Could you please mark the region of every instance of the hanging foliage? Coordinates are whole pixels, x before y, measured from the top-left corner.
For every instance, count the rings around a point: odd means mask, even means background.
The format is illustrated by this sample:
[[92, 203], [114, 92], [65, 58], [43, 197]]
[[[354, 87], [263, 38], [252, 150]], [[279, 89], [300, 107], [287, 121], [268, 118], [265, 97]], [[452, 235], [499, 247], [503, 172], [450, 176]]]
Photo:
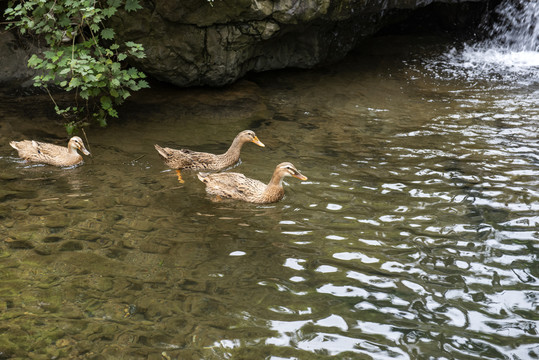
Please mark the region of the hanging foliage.
[[[32, 55], [27, 63], [29, 67], [38, 70], [38, 75], [34, 77], [34, 85], [45, 88], [51, 97], [57, 113], [64, 118], [67, 132], [72, 133], [77, 127], [87, 124], [87, 118], [93, 118], [105, 127], [108, 117], [118, 117], [116, 106], [121, 104], [134, 91], [149, 87], [145, 74], [132, 67], [126, 66], [124, 61], [129, 57], [144, 58], [145, 54], [142, 45], [129, 41], [119, 45], [115, 40], [115, 33], [113, 29], [106, 26], [106, 20], [117, 13], [120, 8], [130, 12], [141, 8], [138, 0], [108, 0], [104, 1], [90, 0], [77, 1], [73, 0], [29, 0], [25, 1], [11, 1], [4, 14], [9, 21], [8, 28], [16, 28], [23, 34], [33, 34], [46, 41], [47, 51]], [[49, 90], [52, 84], [74, 94], [75, 98], [71, 106], [60, 108]]]

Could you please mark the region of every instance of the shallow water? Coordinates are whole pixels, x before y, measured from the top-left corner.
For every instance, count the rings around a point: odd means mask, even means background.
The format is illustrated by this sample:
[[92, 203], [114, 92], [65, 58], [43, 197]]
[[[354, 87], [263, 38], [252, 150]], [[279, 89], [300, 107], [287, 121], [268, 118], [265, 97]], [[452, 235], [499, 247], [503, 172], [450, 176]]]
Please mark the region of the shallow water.
[[[83, 166], [66, 170], [20, 163], [7, 140], [29, 138], [64, 143], [63, 129], [52, 120], [46, 97], [5, 99], [0, 106], [0, 301], [0, 358], [42, 358], [261, 359], [526, 359], [539, 357], [538, 334], [539, 146], [537, 140], [539, 112], [539, 81], [520, 82], [477, 78], [468, 79], [439, 58], [449, 51], [440, 38], [377, 38], [364, 53], [352, 55], [335, 66], [308, 71], [285, 71], [254, 75], [228, 88], [180, 90], [155, 86], [126, 104], [119, 121], [86, 132], [91, 155]], [[237, 171], [267, 182], [276, 164], [290, 160], [309, 180], [286, 179], [286, 197], [277, 204], [257, 205], [234, 202], [211, 202], [194, 173], [184, 173], [185, 184], [178, 184], [174, 172], [164, 167], [152, 144], [216, 152], [224, 151], [239, 130], [253, 129], [267, 148], [245, 144]]]

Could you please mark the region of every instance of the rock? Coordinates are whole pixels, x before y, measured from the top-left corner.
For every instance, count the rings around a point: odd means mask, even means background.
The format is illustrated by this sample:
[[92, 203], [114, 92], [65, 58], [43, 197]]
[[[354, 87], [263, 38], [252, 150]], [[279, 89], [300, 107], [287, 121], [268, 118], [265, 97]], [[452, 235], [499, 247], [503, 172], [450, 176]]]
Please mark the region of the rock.
[[76, 241], [67, 241], [61, 244], [59, 251], [76, 251], [83, 250], [84, 247], [83, 246], [80, 242]]
[[120, 227], [125, 228], [127, 232], [128, 231], [134, 230], [144, 232], [149, 232], [155, 229], [155, 226], [153, 222], [145, 220], [139, 219], [124, 219], [120, 221], [116, 224]]
[[101, 292], [105, 292], [111, 290], [113, 287], [113, 279], [109, 277], [101, 277], [97, 279], [93, 285], [97, 290]]
[[149, 196], [139, 196], [132, 194], [128, 194], [130, 195], [124, 195], [117, 198], [117, 203], [124, 206], [146, 207], [150, 204], [150, 200]]
[[425, 27], [440, 26], [455, 27], [476, 24], [488, 3], [497, 0], [402, 0], [398, 1], [306, 0], [253, 1], [249, 0], [204, 2], [199, 0], [154, 0], [145, 3], [145, 8], [133, 13], [120, 12], [111, 22], [120, 41], [135, 41], [143, 44], [147, 57], [143, 59], [131, 59], [137, 67], [155, 78], [180, 86], [193, 86], [202, 85], [221, 86], [235, 81], [250, 71], [263, 71], [290, 67], [307, 68], [341, 59], [365, 39], [384, 27], [405, 21], [428, 5], [431, 10], [413, 23], [425, 23]]
[[33, 83], [32, 79], [35, 74], [35, 70], [27, 68], [27, 62], [31, 54], [37, 52], [37, 48], [24, 39], [16, 37], [13, 31], [7, 32], [2, 31], [0, 34], [0, 65], [0, 89], [7, 91], [14, 87], [30, 87]]
[[47, 216], [45, 220], [45, 225], [46, 227], [55, 229], [58, 228], [63, 228], [68, 226], [70, 221], [70, 219], [68, 215], [64, 213], [62, 214], [55, 214]]
[[52, 254], [54, 249], [53, 248], [52, 246], [46, 245], [38, 245], [35, 249], [34, 247], [34, 251], [39, 255], [47, 256]]
[[60, 241], [64, 239], [63, 238], [59, 236], [55, 236], [51, 235], [52, 236], [47, 236], [41, 240], [43, 241], [41, 242], [48, 243], [55, 243]]
[[12, 191], [3, 189], [0, 189], [0, 201], [4, 201], [8, 199], [17, 195], [17, 193], [16, 191]]
[[11, 249], [32, 249], [34, 248], [34, 244], [30, 241], [26, 240], [21, 240], [5, 239], [6, 242]]
[[[220, 86], [234, 82], [250, 71], [258, 72], [289, 67], [308, 68], [342, 59], [348, 52], [360, 46], [361, 42], [381, 30], [393, 27], [394, 33], [412, 25], [430, 33], [436, 29], [475, 28], [483, 14], [500, 0], [377, 0], [366, 1], [348, 0], [258, 0], [214, 1], [196, 0], [149, 0], [140, 3], [145, 7], [135, 12], [119, 11], [110, 21], [110, 26], [114, 28], [118, 42], [133, 41], [141, 43], [144, 47], [147, 55], [144, 59], [128, 59], [133, 65], [156, 79], [184, 87], [201, 85]], [[26, 67], [29, 56], [37, 50], [22, 39], [15, 36], [13, 31], [0, 33], [0, 88], [13, 83], [28, 85], [34, 72]], [[399, 27], [403, 22], [409, 25]]]

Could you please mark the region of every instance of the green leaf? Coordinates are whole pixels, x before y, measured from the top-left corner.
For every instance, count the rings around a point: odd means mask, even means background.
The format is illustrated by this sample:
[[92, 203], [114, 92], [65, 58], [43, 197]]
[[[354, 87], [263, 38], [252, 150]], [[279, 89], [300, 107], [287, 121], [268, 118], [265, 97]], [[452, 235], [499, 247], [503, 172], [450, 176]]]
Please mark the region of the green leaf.
[[110, 116], [117, 118], [118, 116], [118, 114], [116, 110], [112, 108], [110, 108], [107, 110]]
[[[140, 43], [128, 42], [124, 45], [128, 50], [120, 53], [120, 46], [112, 41], [116, 35], [113, 29], [105, 26], [105, 21], [116, 14], [122, 6], [127, 12], [142, 9], [141, 0], [28, 0], [7, 0], [5, 7], [4, 16], [8, 21], [7, 28], [16, 28], [23, 34], [29, 32], [34, 36], [38, 35], [43, 38], [48, 48], [46, 52], [32, 55], [27, 62], [28, 67], [39, 70], [40, 75], [34, 77], [34, 86], [45, 88], [52, 83], [58, 85], [66, 91], [78, 89], [77, 95], [86, 100], [99, 99], [97, 112], [94, 118], [106, 126], [106, 118], [119, 116], [113, 106], [121, 104], [130, 94], [128, 90], [136, 90], [149, 86], [147, 82], [138, 80], [146, 76], [135, 69], [123, 70], [121, 63], [129, 57], [145, 58], [144, 49]], [[64, 109], [56, 109], [58, 114], [71, 119], [82, 112], [91, 113], [89, 109], [68, 107]], [[81, 119], [64, 124], [70, 134], [78, 126], [85, 126]], [[107, 47], [99, 42], [106, 39], [113, 44]], [[73, 42], [74, 37], [82, 41]], [[88, 100], [87, 104], [96, 103]]]
[[56, 56], [56, 52], [52, 51], [46, 51], [43, 53], [46, 59], [51, 59]]
[[106, 28], [101, 31], [101, 37], [104, 39], [109, 40], [113, 39], [115, 34], [113, 29], [109, 28]]
[[74, 77], [74, 78], [71, 79], [69, 83], [69, 87], [74, 88], [78, 87], [81, 83], [79, 78]]
[[117, 11], [117, 7], [111, 7], [103, 9], [103, 14], [108, 18], [114, 15]]
[[142, 59], [146, 57], [146, 54], [143, 52], [138, 51], [136, 52], [132, 52], [132, 55], [136, 57], [137, 58]]
[[70, 17], [66, 16], [62, 16], [58, 22], [59, 25], [64, 28], [69, 26], [71, 22], [71, 21]]
[[132, 78], [137, 78], [137, 74], [138, 72], [134, 67], [133, 69], [132, 67], [127, 70], [127, 74]]
[[148, 88], [150, 87], [148, 82], [145, 80], [139, 80], [138, 84], [139, 88]]
[[142, 6], [140, 5], [138, 0], [126, 0], [125, 6], [125, 10], [129, 12], [134, 11], [141, 9], [142, 9]]
[[70, 122], [65, 124], [65, 128], [68, 135], [71, 136], [76, 128], [76, 126], [74, 122]]
[[35, 67], [40, 64], [42, 63], [42, 61], [37, 55], [33, 54], [28, 61], [28, 66], [31, 67]]
[[111, 65], [111, 70], [114, 72], [118, 72], [121, 68], [121, 64], [116, 62]]
[[107, 110], [111, 108], [112, 104], [111, 99], [107, 96], [103, 96], [100, 98], [101, 106], [104, 110]]
[[107, 0], [107, 4], [111, 7], [117, 8], [121, 6], [122, 1], [120, 0]]
[[91, 31], [94, 31], [92, 32], [97, 33], [99, 30], [99, 26], [96, 24], [91, 24], [90, 27]]

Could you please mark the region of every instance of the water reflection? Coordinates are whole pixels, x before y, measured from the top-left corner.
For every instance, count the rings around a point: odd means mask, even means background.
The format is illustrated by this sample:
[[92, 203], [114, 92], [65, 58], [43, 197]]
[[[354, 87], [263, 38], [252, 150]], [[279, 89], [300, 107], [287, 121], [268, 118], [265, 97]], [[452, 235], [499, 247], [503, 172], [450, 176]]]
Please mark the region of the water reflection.
[[[484, 87], [454, 79], [441, 80], [429, 66], [387, 54], [373, 46], [374, 60], [357, 55], [330, 69], [262, 74], [227, 89], [189, 92], [157, 88], [123, 111], [129, 121], [113, 123], [106, 129], [91, 129], [88, 134], [94, 157], [73, 170], [28, 166], [15, 159], [6, 140], [31, 132], [14, 111], [0, 106], [0, 112], [11, 129], [0, 146], [0, 231], [3, 241], [0, 247], [0, 309], [9, 329], [2, 334], [2, 356], [24, 358], [28, 353], [65, 358], [119, 357], [224, 358], [363, 358], [382, 359], [441, 358], [526, 358], [539, 356], [536, 314], [538, 290], [537, 251], [539, 198], [536, 88], [510, 89], [502, 82]], [[173, 172], [165, 169], [152, 147], [158, 142], [216, 152], [240, 129], [253, 128], [268, 147], [263, 152], [245, 151], [236, 170], [265, 181], [275, 161], [293, 161], [310, 179], [286, 184], [286, 196], [279, 204], [211, 203], [194, 174], [185, 173], [186, 184], [179, 185]], [[386, 39], [385, 47], [406, 39]], [[45, 132], [55, 134], [44, 121]]]

